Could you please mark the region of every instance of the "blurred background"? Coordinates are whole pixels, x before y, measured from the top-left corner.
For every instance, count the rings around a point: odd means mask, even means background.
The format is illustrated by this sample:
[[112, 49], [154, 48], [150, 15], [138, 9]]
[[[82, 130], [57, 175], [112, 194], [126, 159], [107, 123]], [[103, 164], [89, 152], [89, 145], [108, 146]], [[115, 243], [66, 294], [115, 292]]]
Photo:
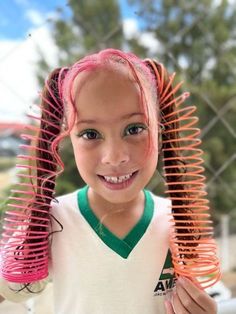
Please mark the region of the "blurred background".
[[[17, 156], [21, 151], [19, 146], [22, 142], [20, 135], [24, 130], [24, 125], [32, 122], [25, 115], [36, 111], [39, 100], [38, 94], [47, 75], [56, 67], [71, 64], [86, 54], [94, 52], [107, 47], [111, 47], [133, 52], [143, 58], [152, 57], [163, 63], [170, 72], [177, 71], [177, 81], [185, 80], [184, 89], [190, 92], [191, 96], [188, 102], [197, 106], [197, 113], [200, 117], [199, 124], [202, 130], [201, 137], [203, 144], [207, 183], [206, 187], [209, 197], [223, 275], [221, 285], [212, 292], [221, 303], [236, 297], [236, 155], [235, 146], [236, 129], [236, 0], [182, 0], [178, 1], [170, 0], [163, 1], [141, 0], [53, 0], [49, 1], [31, 0], [0, 1], [0, 173], [0, 190], [1, 214], [6, 207], [7, 198], [12, 188], [17, 182], [16, 171]], [[69, 141], [65, 140], [61, 147], [61, 152], [66, 169], [57, 182], [57, 195], [80, 188], [83, 183], [76, 170]], [[157, 193], [163, 194], [163, 178], [158, 172], [148, 186]], [[30, 305], [22, 305], [23, 314]], [[236, 313], [236, 302], [234, 306], [232, 313]], [[1, 306], [11, 306], [3, 302]], [[8, 313], [12, 313], [9, 307]]]

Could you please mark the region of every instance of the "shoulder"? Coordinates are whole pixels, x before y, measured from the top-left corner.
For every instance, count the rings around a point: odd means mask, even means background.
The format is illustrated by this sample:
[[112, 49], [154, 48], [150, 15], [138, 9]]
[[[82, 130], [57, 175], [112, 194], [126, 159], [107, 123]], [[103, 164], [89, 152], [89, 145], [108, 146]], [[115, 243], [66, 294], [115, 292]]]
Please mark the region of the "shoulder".
[[73, 223], [78, 224], [82, 216], [80, 213], [78, 202], [78, 194], [79, 190], [77, 190], [73, 191], [73, 192], [59, 196], [56, 197], [51, 203], [50, 213], [51, 215], [52, 229], [58, 230], [58, 222], [63, 225], [63, 229], [66, 229], [66, 226], [71, 226], [72, 224]]
[[78, 207], [77, 200], [78, 190], [77, 190], [70, 193], [64, 195], [58, 196], [51, 202], [51, 212], [54, 214], [62, 214], [63, 212], [67, 212], [71, 210], [73, 211], [77, 211]]
[[62, 195], [56, 197], [55, 200], [52, 201], [52, 205], [57, 204], [63, 204], [61, 203], [65, 204], [71, 201], [73, 201], [77, 200], [77, 195], [79, 190], [75, 190], [75, 191]]
[[170, 199], [163, 197], [155, 195], [153, 192], [149, 191], [151, 195], [154, 202], [154, 209], [160, 213], [171, 213], [172, 209], [172, 204]]

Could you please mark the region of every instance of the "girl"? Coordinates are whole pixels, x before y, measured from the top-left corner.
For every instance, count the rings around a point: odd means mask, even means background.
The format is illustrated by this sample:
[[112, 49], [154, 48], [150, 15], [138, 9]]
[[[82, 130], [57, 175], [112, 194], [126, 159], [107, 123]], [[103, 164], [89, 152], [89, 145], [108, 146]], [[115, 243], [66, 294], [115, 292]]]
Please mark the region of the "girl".
[[[192, 272], [181, 271], [183, 265], [187, 264], [186, 260], [196, 261], [201, 253], [198, 249], [201, 244], [198, 236], [206, 237], [207, 232], [193, 233], [194, 228], [192, 212], [189, 208], [194, 202], [191, 197], [195, 192], [199, 200], [203, 194], [195, 188], [185, 188], [183, 176], [185, 169], [184, 155], [180, 155], [180, 139], [176, 105], [182, 103], [187, 94], [174, 98], [177, 88], [172, 88], [173, 76], [168, 77], [163, 67], [156, 62], [149, 60], [142, 61], [134, 55], [111, 49], [107, 49], [78, 61], [72, 67], [54, 70], [46, 82], [42, 96], [42, 113], [40, 130], [36, 139], [32, 136], [27, 137], [37, 142], [28, 148], [36, 152], [28, 160], [32, 160], [28, 177], [32, 182], [25, 184], [29, 191], [24, 190], [25, 197], [16, 199], [18, 208], [25, 208], [20, 220], [29, 224], [14, 231], [12, 242], [8, 240], [12, 227], [12, 222], [16, 224], [19, 215], [5, 221], [7, 231], [3, 236], [2, 257], [2, 275], [0, 293], [3, 297], [16, 301], [21, 301], [43, 290], [49, 278], [45, 279], [46, 256], [49, 228], [54, 235], [50, 247], [50, 279], [53, 283], [55, 314], [116, 314], [125, 313], [129, 314], [186, 313], [196, 314], [207, 313], [212, 314], [216, 313], [216, 304], [201, 288], [194, 278], [185, 278]], [[58, 151], [59, 140], [69, 134], [73, 146], [75, 161], [79, 172], [86, 184], [84, 188], [53, 200], [55, 178], [62, 170], [57, 171], [58, 165], [63, 167]], [[161, 152], [164, 154], [164, 164], [169, 191], [172, 201], [159, 197], [144, 189], [153, 175]], [[169, 236], [171, 228], [171, 206], [176, 227], [181, 222], [176, 239], [183, 254], [178, 254]], [[184, 255], [184, 260], [179, 269], [176, 257]], [[196, 174], [201, 173], [202, 168], [198, 165]], [[51, 217], [51, 227], [46, 224]], [[36, 175], [31, 174], [36, 167]], [[205, 208], [203, 203], [197, 205]], [[23, 286], [20, 282], [28, 283]], [[18, 205], [24, 201], [25, 205]], [[174, 273], [172, 259], [176, 273]]]

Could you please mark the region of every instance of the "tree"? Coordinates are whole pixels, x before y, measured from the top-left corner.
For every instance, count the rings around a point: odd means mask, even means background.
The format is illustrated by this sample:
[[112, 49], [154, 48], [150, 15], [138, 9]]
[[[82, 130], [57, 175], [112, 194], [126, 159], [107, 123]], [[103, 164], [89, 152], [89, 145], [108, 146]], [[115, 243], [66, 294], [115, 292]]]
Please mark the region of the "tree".
[[236, 185], [236, 167], [231, 167], [236, 158], [235, 152], [236, 96], [235, 76], [236, 72], [236, 7], [224, 0], [217, 3], [211, 0], [178, 1], [170, 0], [161, 1], [141, 0], [128, 0], [135, 7], [142, 22], [142, 30], [153, 32], [159, 43], [159, 50], [151, 55], [163, 62], [170, 72], [177, 71], [179, 79], [185, 79], [185, 88], [191, 92], [191, 102], [197, 104], [198, 114], [200, 118], [200, 125], [202, 129], [203, 148], [206, 152], [205, 157], [206, 174], [208, 179], [208, 191], [212, 206], [219, 212], [230, 212], [235, 208], [236, 196], [235, 191]]
[[[60, 15], [60, 18], [51, 21], [53, 39], [58, 48], [58, 66], [67, 66], [72, 64], [83, 56], [88, 53], [92, 53], [106, 47], [121, 48], [123, 38], [122, 21], [119, 6], [116, 0], [68, 0], [67, 10], [59, 6], [57, 10]], [[38, 66], [38, 78], [40, 85], [43, 85], [45, 78], [49, 72], [50, 66], [46, 61], [42, 52], [39, 51], [41, 57]], [[70, 14], [67, 13], [69, 7]]]

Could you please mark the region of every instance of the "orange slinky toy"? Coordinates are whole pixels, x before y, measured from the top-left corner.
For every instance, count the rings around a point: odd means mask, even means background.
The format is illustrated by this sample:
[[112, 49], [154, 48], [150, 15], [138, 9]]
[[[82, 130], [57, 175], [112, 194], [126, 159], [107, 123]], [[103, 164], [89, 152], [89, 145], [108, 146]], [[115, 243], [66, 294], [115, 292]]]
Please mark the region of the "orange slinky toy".
[[[213, 231], [212, 222], [210, 218], [208, 202], [206, 198], [204, 169], [202, 156], [203, 152], [199, 147], [202, 141], [199, 138], [200, 130], [195, 126], [199, 119], [192, 114], [196, 111], [196, 106], [182, 106], [185, 100], [190, 94], [186, 92], [177, 97], [175, 95], [181, 86], [182, 82], [172, 88], [175, 74], [169, 76], [163, 65], [147, 58], [146, 61], [152, 69], [157, 80], [157, 87], [159, 91], [159, 103], [161, 114], [161, 123], [163, 127], [162, 133], [163, 145], [163, 159], [166, 182], [167, 187], [166, 192], [169, 196], [172, 202], [172, 226], [170, 242], [173, 263], [175, 272], [178, 278], [180, 275], [188, 277], [204, 289], [213, 285], [220, 279], [220, 264], [217, 255], [217, 248], [213, 236]], [[175, 106], [175, 110], [168, 111], [169, 106]], [[175, 136], [178, 131], [180, 137]]]

